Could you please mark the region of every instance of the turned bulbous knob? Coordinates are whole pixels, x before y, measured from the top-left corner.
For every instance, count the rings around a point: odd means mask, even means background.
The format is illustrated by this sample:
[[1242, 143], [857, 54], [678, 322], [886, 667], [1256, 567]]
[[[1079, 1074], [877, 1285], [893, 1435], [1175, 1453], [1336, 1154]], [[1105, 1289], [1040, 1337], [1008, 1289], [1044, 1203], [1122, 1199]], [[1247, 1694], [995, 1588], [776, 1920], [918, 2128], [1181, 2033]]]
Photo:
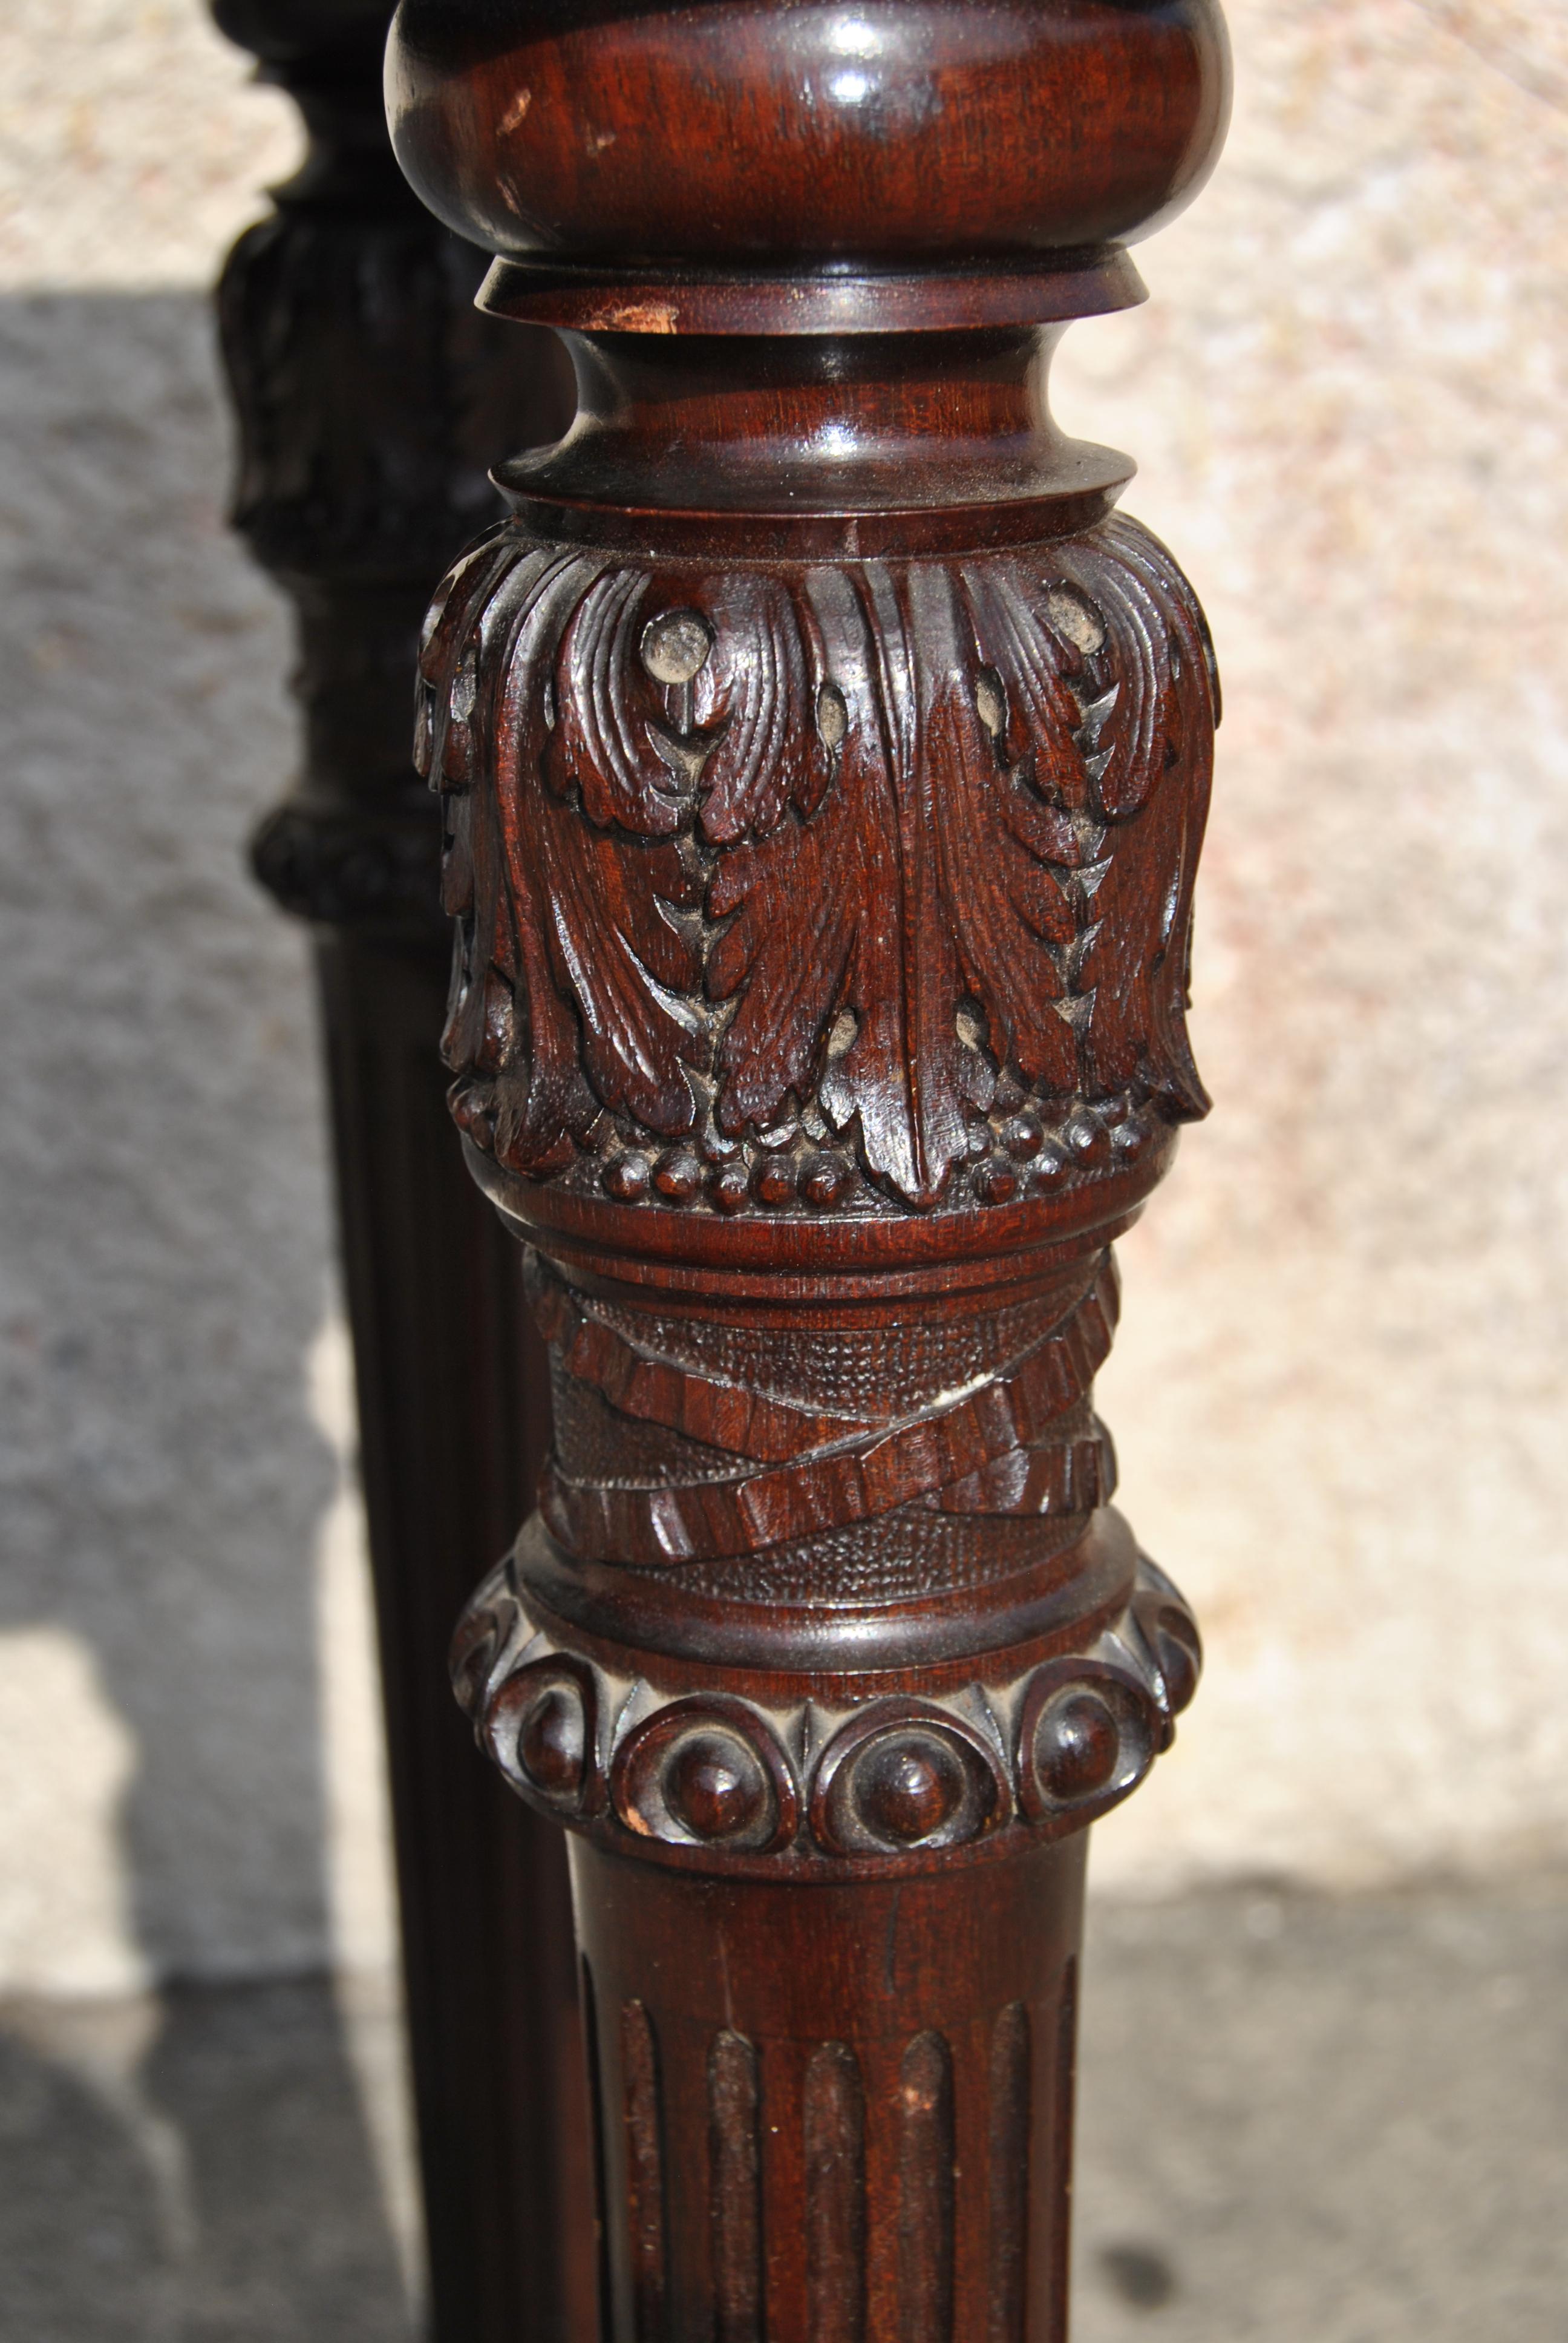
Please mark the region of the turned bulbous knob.
[[1102, 248], [1153, 230], [1197, 191], [1219, 149], [1229, 105], [1229, 51], [1217, 0], [741, 0], [653, 12], [627, 0], [401, 1], [388, 53], [387, 94], [398, 159], [425, 201], [459, 232], [504, 256], [779, 269], [848, 264], [944, 267]]

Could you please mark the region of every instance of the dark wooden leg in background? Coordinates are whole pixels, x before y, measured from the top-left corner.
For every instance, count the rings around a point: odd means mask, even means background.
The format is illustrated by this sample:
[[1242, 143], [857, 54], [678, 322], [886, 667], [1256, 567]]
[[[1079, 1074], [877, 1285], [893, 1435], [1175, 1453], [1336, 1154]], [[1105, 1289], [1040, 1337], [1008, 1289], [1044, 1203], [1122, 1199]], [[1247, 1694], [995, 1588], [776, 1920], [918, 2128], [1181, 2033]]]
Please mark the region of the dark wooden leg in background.
[[1141, 297], [1124, 243], [1197, 185], [1222, 134], [1228, 56], [1214, 0], [750, 5], [650, 12], [634, 0], [400, 0], [388, 77], [397, 155], [427, 202], [498, 252], [486, 305], [567, 332], [581, 399], [571, 435], [501, 469], [515, 517], [471, 549], [439, 595], [423, 650], [419, 759], [447, 803], [445, 890], [458, 943], [446, 1053], [473, 1172], [525, 1245], [530, 1296], [552, 1347], [554, 1443], [537, 1512], [459, 1627], [454, 1680], [488, 1754], [525, 1802], [568, 1825], [595, 2074], [608, 2336], [628, 2343], [1059, 2343], [1067, 2326], [1074, 2024], [1086, 1828], [1142, 1780], [1196, 1685], [1199, 1641], [1187, 1608], [1110, 1505], [1115, 1463], [1091, 1400], [1118, 1314], [1111, 1252], [1206, 1105], [1184, 1031], [1192, 892], [1210, 789], [1218, 687], [1201, 611], [1167, 551], [1113, 508], [1131, 466], [1053, 430], [1044, 398], [1050, 350], [1065, 322]]
[[451, 1706], [440, 1657], [455, 1610], [530, 1503], [549, 1423], [545, 1354], [523, 1309], [515, 1252], [463, 1172], [438, 1060], [450, 956], [438, 900], [439, 813], [410, 769], [410, 676], [429, 588], [455, 549], [496, 508], [485, 467], [506, 447], [559, 427], [563, 368], [551, 337], [517, 337], [473, 312], [480, 260], [421, 211], [391, 161], [381, 108], [381, 54], [390, 6], [224, 1], [216, 15], [297, 97], [312, 133], [311, 160], [230, 259], [220, 295], [223, 339], [242, 436], [237, 524], [297, 602], [307, 749], [302, 783], [257, 838], [259, 875], [288, 909], [315, 922], [384, 1683], [415, 2092], [431, 2271], [432, 2328], [439, 2343], [580, 2343], [592, 2328], [592, 2227], [585, 2094], [567, 1873], [558, 1833], [484, 1778]]

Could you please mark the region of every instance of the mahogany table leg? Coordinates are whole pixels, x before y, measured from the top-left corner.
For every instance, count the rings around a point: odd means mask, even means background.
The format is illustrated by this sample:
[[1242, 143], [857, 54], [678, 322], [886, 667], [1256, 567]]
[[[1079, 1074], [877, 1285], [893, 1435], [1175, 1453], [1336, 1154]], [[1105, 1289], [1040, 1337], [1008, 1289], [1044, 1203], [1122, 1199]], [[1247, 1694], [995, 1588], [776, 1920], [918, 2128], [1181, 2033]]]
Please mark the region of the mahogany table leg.
[[522, 1307], [515, 1252], [465, 1176], [437, 1061], [450, 954], [437, 898], [440, 818], [408, 762], [409, 677], [429, 587], [459, 543], [496, 508], [485, 465], [508, 443], [547, 436], [560, 419], [562, 365], [549, 337], [510, 335], [473, 312], [479, 259], [417, 206], [389, 156], [379, 93], [387, 5], [224, 0], [216, 15], [297, 97], [313, 135], [309, 163], [230, 258], [219, 297], [223, 339], [242, 436], [237, 523], [297, 604], [307, 755], [300, 786], [258, 836], [256, 867], [285, 906], [315, 922], [386, 1704], [411, 2046], [430, 2266], [433, 2331], [442, 2343], [575, 2343], [591, 2326], [593, 2268], [586, 2108], [567, 1876], [558, 1835], [477, 1775], [438, 1661], [456, 1605], [508, 1540], [532, 1493], [549, 1421], [543, 1352]]
[[472, 1171], [523, 1246], [532, 1306], [551, 1346], [554, 1438], [539, 1506], [458, 1627], [453, 1678], [485, 1749], [525, 1803], [568, 1826], [592, 2057], [608, 2336], [628, 2343], [1060, 2343], [1066, 2330], [1074, 2028], [1086, 1827], [1141, 1782], [1196, 1686], [1200, 1644], [1186, 1605], [1111, 1506], [1115, 1463], [1091, 1395], [1118, 1315], [1112, 1251], [1206, 1105], [1184, 1029], [1192, 894], [1211, 780], [1219, 690], [1202, 613], [1168, 552], [1113, 507], [1131, 468], [1051, 426], [1045, 375], [1065, 322], [1141, 297], [1125, 244], [1198, 186], [1223, 132], [1229, 64], [1216, 0], [1109, 7], [1101, 0], [879, 0], [648, 12], [634, 0], [401, 0], [388, 59], [395, 146], [427, 202], [500, 254], [484, 303], [567, 334], [580, 405], [568, 437], [501, 468], [513, 517], [471, 548], [440, 592], [423, 644], [417, 758], [446, 805], [444, 890], [458, 939], [445, 1051]]

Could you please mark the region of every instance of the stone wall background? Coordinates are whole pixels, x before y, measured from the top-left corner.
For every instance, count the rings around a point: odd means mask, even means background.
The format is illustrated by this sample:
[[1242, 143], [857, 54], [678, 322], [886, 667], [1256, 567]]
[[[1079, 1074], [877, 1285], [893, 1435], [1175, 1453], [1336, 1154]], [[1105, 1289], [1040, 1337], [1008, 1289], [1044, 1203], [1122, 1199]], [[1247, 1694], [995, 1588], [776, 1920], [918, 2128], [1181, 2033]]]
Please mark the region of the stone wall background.
[[[1211, 1646], [1202, 1697], [1152, 1784], [1098, 1835], [1100, 1886], [1131, 1894], [1258, 1875], [1345, 1885], [1568, 1861], [1568, 18], [1508, 0], [1231, 0], [1240, 95], [1229, 155], [1199, 207], [1143, 253], [1152, 304], [1070, 335], [1058, 376], [1062, 419], [1139, 455], [1129, 507], [1171, 540], [1211, 609], [1230, 699], [1201, 911], [1196, 1046], [1218, 1107], [1124, 1254], [1128, 1314], [1103, 1393], [1139, 1529], [1198, 1603]], [[196, 0], [11, 0], [0, 26], [0, 783], [10, 844], [0, 881], [0, 1989], [112, 1993], [149, 1977], [381, 1965], [391, 1945], [369, 1645], [305, 950], [245, 877], [243, 842], [293, 759], [285, 617], [223, 528], [227, 450], [204, 295], [223, 250], [296, 151], [292, 115], [209, 30]]]

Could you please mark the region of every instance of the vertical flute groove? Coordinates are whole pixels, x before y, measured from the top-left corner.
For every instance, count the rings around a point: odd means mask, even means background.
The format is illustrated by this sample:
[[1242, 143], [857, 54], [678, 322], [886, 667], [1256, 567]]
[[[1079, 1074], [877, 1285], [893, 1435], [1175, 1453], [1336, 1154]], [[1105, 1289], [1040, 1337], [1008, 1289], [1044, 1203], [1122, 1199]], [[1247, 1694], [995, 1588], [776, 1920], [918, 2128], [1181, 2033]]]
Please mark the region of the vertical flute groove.
[[1075, 2117], [1076, 2054], [1080, 1961], [1075, 1954], [1065, 1963], [1058, 2007], [1055, 2050], [1053, 2142], [1060, 2165], [1050, 2177], [1052, 2197], [1051, 2252], [1054, 2301], [1061, 2307], [1060, 2333], [1045, 2338], [1045, 2343], [1066, 2343], [1065, 2308], [1070, 2273], [1072, 2207], [1072, 2147]]
[[599, 2343], [612, 2343], [612, 2302], [608, 2250], [608, 2206], [602, 2082], [602, 2057], [598, 2035], [598, 1994], [592, 1966], [586, 1955], [579, 1956], [580, 2004], [589, 2106], [597, 2306]]
[[915, 2037], [904, 2054], [900, 2077], [899, 2176], [900, 2179], [899, 2251], [900, 2343], [950, 2343], [952, 2332], [955, 2192], [952, 2076], [950, 2052], [944, 2037], [930, 2030]]
[[1013, 2002], [1001, 2011], [992, 2034], [990, 2077], [990, 2158], [989, 2343], [1023, 2343], [1026, 2298], [1030, 2114], [1030, 2033], [1029, 2015], [1022, 2004]]
[[624, 2005], [621, 2026], [627, 2159], [627, 2206], [635, 2343], [663, 2343], [667, 2254], [662, 2114], [657, 2046], [650, 2015], [643, 2002], [633, 2000]]
[[847, 2045], [829, 2042], [815, 2051], [807, 2071], [803, 2110], [806, 2174], [806, 2235], [809, 2343], [861, 2343], [865, 2333], [866, 2255], [864, 2099], [858, 2061]]
[[710, 2220], [713, 2260], [717, 2343], [762, 2343], [762, 2224], [759, 2124], [760, 2097], [758, 2056], [751, 2042], [728, 2029], [715, 2037], [709, 2062]]

